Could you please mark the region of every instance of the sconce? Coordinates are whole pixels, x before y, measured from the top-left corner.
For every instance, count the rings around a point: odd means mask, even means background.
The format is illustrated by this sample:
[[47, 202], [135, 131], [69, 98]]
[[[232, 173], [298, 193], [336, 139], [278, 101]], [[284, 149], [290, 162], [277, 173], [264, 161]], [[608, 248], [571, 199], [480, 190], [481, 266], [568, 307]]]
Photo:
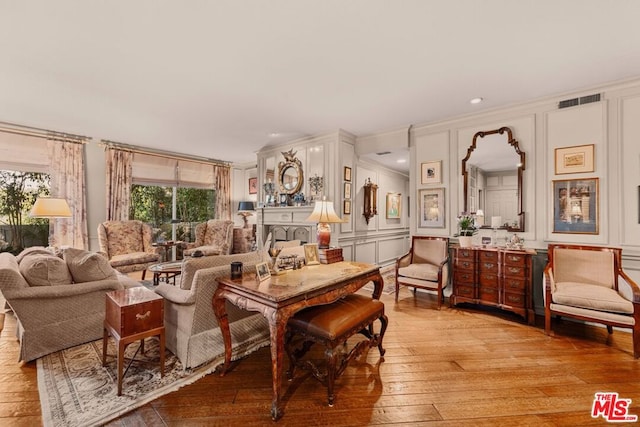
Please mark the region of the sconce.
[[375, 215], [377, 215], [377, 192], [378, 186], [370, 181], [368, 177], [363, 188], [364, 192], [364, 206], [363, 215], [365, 218], [367, 224], [369, 224], [369, 220]]

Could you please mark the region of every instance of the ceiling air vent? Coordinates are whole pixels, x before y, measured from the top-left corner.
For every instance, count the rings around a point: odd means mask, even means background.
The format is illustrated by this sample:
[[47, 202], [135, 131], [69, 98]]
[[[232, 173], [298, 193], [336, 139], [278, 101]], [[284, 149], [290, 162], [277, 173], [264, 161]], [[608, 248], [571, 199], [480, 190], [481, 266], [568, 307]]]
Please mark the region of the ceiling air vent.
[[601, 99], [601, 94], [592, 94], [594, 95], [583, 96], [583, 97], [566, 100], [560, 101], [558, 105], [559, 109], [571, 107], [573, 106], [586, 104], [595, 102], [599, 102]]
[[380, 156], [385, 155], [391, 154], [391, 152], [389, 151], [385, 151], [381, 152], [377, 152], [376, 154]]

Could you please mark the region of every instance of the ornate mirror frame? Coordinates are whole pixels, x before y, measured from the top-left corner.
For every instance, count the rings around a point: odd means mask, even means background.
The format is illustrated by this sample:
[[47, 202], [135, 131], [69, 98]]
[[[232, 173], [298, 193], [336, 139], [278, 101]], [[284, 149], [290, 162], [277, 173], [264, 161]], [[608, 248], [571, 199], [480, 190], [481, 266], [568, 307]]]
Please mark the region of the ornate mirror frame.
[[[292, 196], [300, 191], [304, 182], [303, 170], [300, 160], [295, 157], [296, 152], [292, 149], [281, 154], [286, 158], [284, 162], [279, 162], [278, 167], [278, 174], [277, 178], [280, 192], [280, 194], [285, 194]], [[297, 184], [292, 188], [288, 190], [285, 186], [285, 176], [290, 169], [293, 169], [297, 178]]]
[[508, 127], [501, 127], [500, 129], [487, 131], [479, 131], [474, 135], [471, 146], [468, 148], [466, 156], [462, 161], [462, 166], [464, 201], [464, 212], [467, 212], [468, 206], [468, 173], [466, 165], [472, 153], [477, 148], [477, 139], [493, 134], [507, 134], [507, 143], [513, 147], [520, 160], [517, 172], [517, 186], [518, 184], [517, 198], [519, 226], [508, 226], [506, 230], [514, 232], [524, 232], [525, 226], [525, 213], [523, 210], [523, 172], [525, 169], [525, 153], [520, 150], [518, 141], [513, 138], [511, 129]]

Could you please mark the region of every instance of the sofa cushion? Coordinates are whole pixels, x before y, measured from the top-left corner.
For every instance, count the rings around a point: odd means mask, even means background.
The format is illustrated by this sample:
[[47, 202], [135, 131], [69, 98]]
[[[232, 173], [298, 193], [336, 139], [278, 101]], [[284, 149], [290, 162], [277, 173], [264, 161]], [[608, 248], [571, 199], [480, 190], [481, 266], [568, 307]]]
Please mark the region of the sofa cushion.
[[600, 311], [604, 311], [616, 313], [633, 314], [634, 311], [632, 302], [624, 299], [616, 290], [597, 285], [573, 282], [561, 282], [556, 284], [556, 289], [551, 296], [554, 303], [563, 305], [583, 308]]
[[30, 286], [51, 286], [56, 285], [71, 284], [73, 280], [71, 275], [64, 260], [53, 255], [35, 255], [35, 254], [23, 258], [20, 264], [20, 272]]
[[18, 263], [15, 256], [8, 252], [0, 253], [0, 291], [8, 289], [19, 288], [24, 288], [29, 286], [28, 284], [20, 272]]
[[52, 251], [42, 246], [34, 246], [25, 249], [16, 256], [16, 260], [19, 265], [24, 257], [28, 256], [33, 255], [55, 255]]
[[63, 258], [75, 283], [79, 283], [110, 279], [117, 279], [117, 273], [111, 266], [105, 257], [97, 253], [75, 248], [68, 248], [63, 251]]

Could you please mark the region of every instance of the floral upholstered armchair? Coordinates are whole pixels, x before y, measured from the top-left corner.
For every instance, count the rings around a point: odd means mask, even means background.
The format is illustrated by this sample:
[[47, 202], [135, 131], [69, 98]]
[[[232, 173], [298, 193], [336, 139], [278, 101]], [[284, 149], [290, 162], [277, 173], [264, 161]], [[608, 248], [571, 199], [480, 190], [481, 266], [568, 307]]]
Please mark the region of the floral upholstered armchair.
[[203, 255], [227, 255], [231, 253], [233, 242], [233, 221], [227, 220], [208, 220], [207, 222], [198, 224], [195, 230], [196, 238], [194, 243], [188, 243], [183, 253], [187, 256], [191, 256], [197, 250], [201, 251]]
[[138, 220], [130, 220], [126, 221], [109, 221], [101, 223], [98, 227], [98, 236], [100, 249], [107, 257], [112, 267], [117, 270], [123, 273], [127, 273], [137, 271], [143, 271], [142, 276], [143, 280], [145, 276], [146, 270], [150, 265], [161, 262], [162, 259], [161, 248], [154, 247], [152, 243], [152, 231], [150, 226]]

